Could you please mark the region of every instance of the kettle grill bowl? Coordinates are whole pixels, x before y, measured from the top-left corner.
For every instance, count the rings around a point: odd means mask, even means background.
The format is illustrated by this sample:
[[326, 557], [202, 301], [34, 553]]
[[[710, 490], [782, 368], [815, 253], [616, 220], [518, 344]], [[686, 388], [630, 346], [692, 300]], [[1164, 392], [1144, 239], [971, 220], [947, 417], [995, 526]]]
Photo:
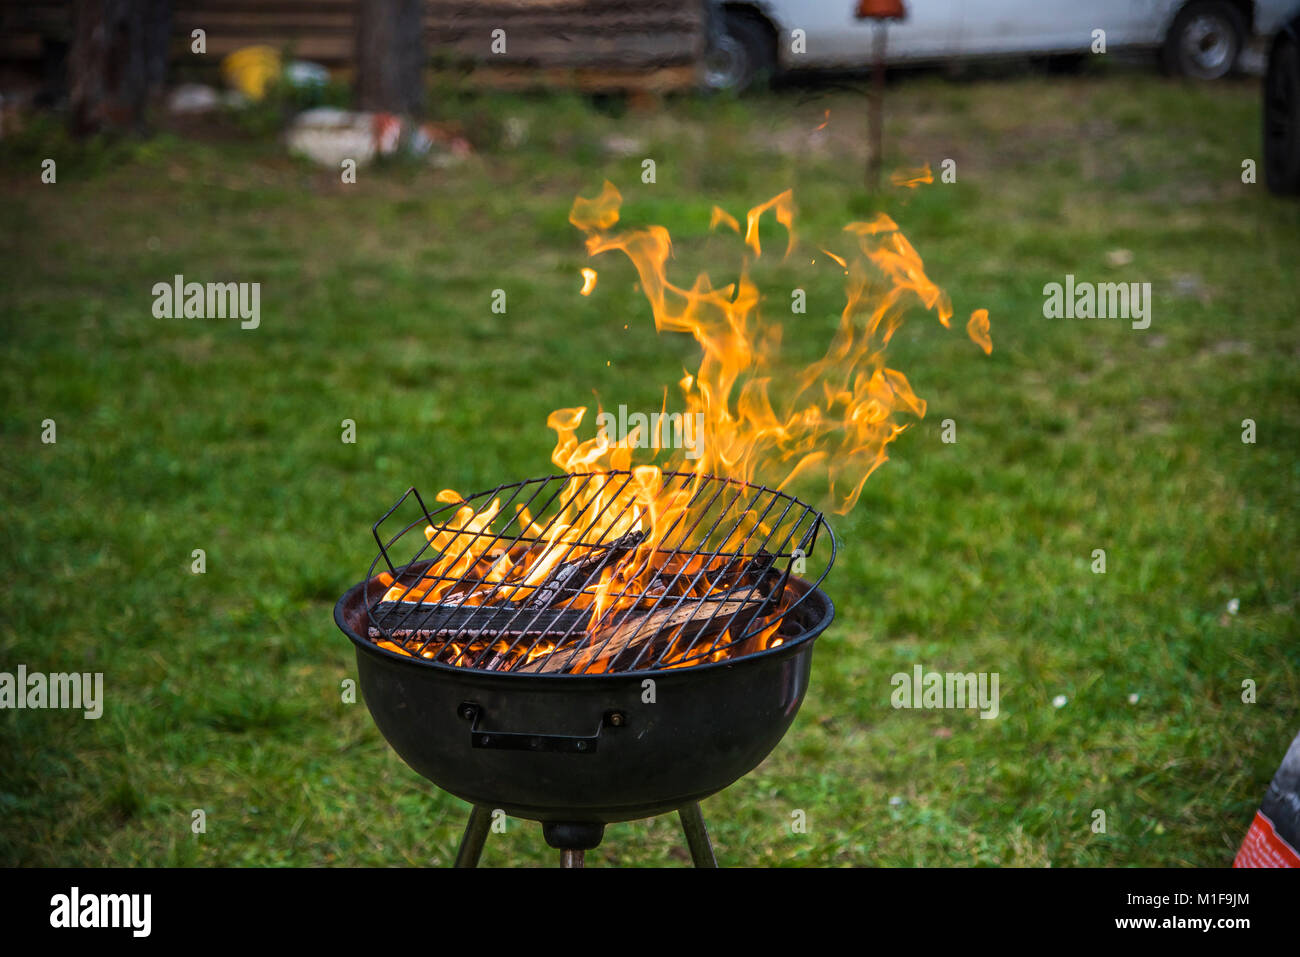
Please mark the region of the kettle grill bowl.
[[361, 691], [377, 727], [399, 756], [418, 773], [460, 799], [516, 817], [544, 822], [612, 823], [663, 814], [715, 794], [754, 768], [774, 749], [794, 719], [808, 688], [814, 639], [833, 621], [834, 607], [826, 593], [793, 575], [787, 585], [800, 598], [782, 626], [783, 645], [733, 660], [687, 667], [592, 675], [533, 674], [490, 672], [406, 657], [378, 647], [367, 638], [366, 581], [353, 586], [335, 605], [335, 623], [354, 642]]

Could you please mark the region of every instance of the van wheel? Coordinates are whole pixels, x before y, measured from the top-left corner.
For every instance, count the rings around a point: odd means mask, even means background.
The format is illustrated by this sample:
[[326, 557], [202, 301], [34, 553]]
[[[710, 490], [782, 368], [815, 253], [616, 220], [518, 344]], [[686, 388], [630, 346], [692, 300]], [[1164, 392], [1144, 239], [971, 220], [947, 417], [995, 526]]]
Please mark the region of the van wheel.
[[1239, 11], [1225, 0], [1194, 0], [1185, 5], [1175, 17], [1165, 41], [1164, 56], [1166, 67], [1172, 72], [1198, 79], [1218, 79], [1228, 74], [1234, 67], [1243, 47], [1246, 35], [1246, 25]]
[[706, 89], [743, 91], [758, 81], [774, 74], [776, 65], [775, 41], [765, 22], [755, 15], [735, 10], [726, 10], [722, 19], [722, 28], [711, 40], [704, 62], [703, 81]]

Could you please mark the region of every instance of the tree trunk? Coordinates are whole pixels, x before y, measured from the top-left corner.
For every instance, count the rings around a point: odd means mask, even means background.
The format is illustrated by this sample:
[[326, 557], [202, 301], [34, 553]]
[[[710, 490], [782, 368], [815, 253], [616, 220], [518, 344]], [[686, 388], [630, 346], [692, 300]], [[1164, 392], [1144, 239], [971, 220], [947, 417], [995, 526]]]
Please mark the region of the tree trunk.
[[69, 59], [70, 87], [70, 125], [75, 136], [86, 136], [109, 131], [137, 130], [142, 126], [147, 87], [142, 8], [131, 0], [75, 0], [73, 38]]
[[169, 54], [169, 46], [172, 24], [172, 0], [146, 0], [144, 15], [144, 49], [147, 93], [151, 96], [161, 95], [165, 84]]
[[423, 80], [424, 52], [422, 15], [424, 6], [422, 0], [360, 0], [357, 12], [357, 71], [356, 92], [359, 109], [413, 115], [420, 113], [424, 99]]
[[162, 85], [170, 11], [169, 0], [151, 0], [145, 4], [135, 0], [75, 0], [73, 12], [73, 34], [68, 63], [71, 131], [79, 137], [104, 132], [142, 132], [148, 92]]

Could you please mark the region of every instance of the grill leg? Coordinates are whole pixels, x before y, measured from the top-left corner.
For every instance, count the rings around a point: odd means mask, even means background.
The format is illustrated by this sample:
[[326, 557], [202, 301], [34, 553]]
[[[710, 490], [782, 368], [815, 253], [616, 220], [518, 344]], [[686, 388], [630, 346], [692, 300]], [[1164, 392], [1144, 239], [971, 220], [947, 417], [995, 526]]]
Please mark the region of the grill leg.
[[678, 812], [694, 866], [698, 868], [718, 868], [698, 802], [693, 802], [680, 808]]
[[560, 853], [560, 864], [561, 868], [575, 868], [580, 869], [585, 867], [585, 852], [580, 849], [563, 849]]
[[491, 813], [489, 809], [475, 805], [472, 809], [453, 865], [458, 868], [473, 868], [477, 867], [491, 824]]

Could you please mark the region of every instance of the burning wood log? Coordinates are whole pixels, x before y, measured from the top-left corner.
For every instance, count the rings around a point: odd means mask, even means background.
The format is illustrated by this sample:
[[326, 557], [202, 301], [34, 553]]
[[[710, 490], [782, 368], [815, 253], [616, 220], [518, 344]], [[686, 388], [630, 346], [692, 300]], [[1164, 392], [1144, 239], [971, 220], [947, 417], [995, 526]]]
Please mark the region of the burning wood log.
[[[761, 548], [752, 555], [729, 553], [706, 555], [656, 551], [645, 557], [649, 567], [624, 568], [645, 540], [644, 532], [632, 531], [602, 546], [576, 545], [585, 552], [578, 558], [558, 563], [539, 582], [524, 584], [529, 569], [565, 544], [547, 541], [491, 549], [439, 601], [427, 601], [428, 586], [418, 596], [379, 602], [368, 625], [370, 638], [449, 663], [486, 670], [506, 670], [539, 674], [633, 667], [639, 662], [676, 661], [687, 653], [705, 658], [719, 638], [727, 635], [726, 647], [739, 642], [748, 649], [763, 628], [762, 618], [778, 607], [786, 578], [777, 567], [777, 556]], [[602, 621], [593, 622], [590, 608], [573, 607], [592, 597], [591, 585], [613, 568], [629, 579]], [[628, 588], [645, 572], [650, 581], [629, 594]], [[514, 566], [502, 577], [493, 574], [501, 561]], [[395, 582], [385, 599], [397, 598]]]
[[640, 544], [644, 537], [643, 532], [633, 531], [577, 560], [565, 562], [558, 565], [536, 590], [526, 603], [526, 607], [545, 609], [577, 596], [600, 572], [604, 567], [613, 567]]
[[[558, 564], [539, 585], [524, 584], [523, 580], [534, 562], [553, 546], [538, 541], [530, 546], [513, 545], [510, 549], [499, 547], [492, 549], [475, 563], [471, 574], [453, 584], [450, 590], [435, 601], [427, 599], [444, 579], [429, 575], [408, 581], [404, 575], [393, 582], [386, 593], [384, 603], [407, 603], [408, 608], [416, 604], [431, 608], [465, 603], [476, 597], [483, 606], [495, 600], [498, 605], [511, 604], [516, 598], [530, 609], [550, 608], [578, 596], [604, 568], [615, 565], [640, 544], [644, 536], [640, 531], [628, 533], [605, 545], [585, 546], [591, 550], [580, 558]], [[502, 579], [488, 577], [501, 561], [513, 563], [514, 569]]]
[[647, 589], [647, 593], [662, 592], [666, 589], [677, 595], [685, 589], [703, 584], [714, 590], [741, 590], [755, 586], [763, 596], [775, 580], [774, 572], [776, 556], [760, 548], [753, 556], [735, 556], [715, 568], [705, 567], [694, 572], [686, 570], [687, 560], [677, 560], [657, 570]]
[[674, 604], [646, 614], [636, 614], [625, 617], [610, 629], [593, 635], [589, 643], [576, 652], [573, 646], [562, 646], [547, 656], [516, 670], [531, 673], [552, 673], [567, 670], [577, 673], [586, 670], [590, 665], [611, 659], [643, 644], [663, 638], [689, 642], [693, 640], [707, 640], [725, 632], [729, 626], [743, 622], [747, 625], [767, 601], [764, 597], [756, 595], [750, 598], [726, 600], [695, 600]]
[[[600, 629], [577, 651], [571, 642], [517, 670], [530, 673], [583, 672], [592, 666], [630, 655], [647, 643], [651, 644], [648, 654], [653, 654], [655, 644], [662, 648], [674, 643], [684, 648], [694, 643], [707, 642], [729, 630], [734, 640], [745, 634], [757, 618], [779, 604], [785, 580], [776, 566], [776, 556], [762, 550], [737, 564], [730, 564], [705, 575], [711, 585], [725, 582], [731, 587], [703, 598], [681, 597], [648, 612], [630, 608], [609, 625]], [[691, 586], [691, 578], [684, 574], [673, 584], [673, 576], [662, 571], [646, 592], [662, 594]]]

